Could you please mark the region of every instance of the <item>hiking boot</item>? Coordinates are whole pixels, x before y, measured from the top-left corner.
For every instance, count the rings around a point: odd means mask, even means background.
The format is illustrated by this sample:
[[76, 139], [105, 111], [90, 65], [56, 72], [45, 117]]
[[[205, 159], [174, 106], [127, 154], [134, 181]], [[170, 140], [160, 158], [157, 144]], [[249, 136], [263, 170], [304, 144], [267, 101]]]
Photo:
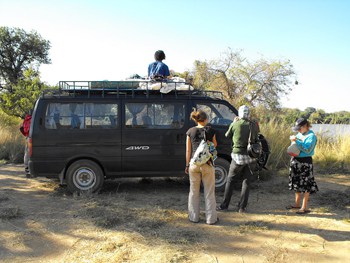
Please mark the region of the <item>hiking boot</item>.
[[219, 211], [228, 211], [228, 207], [223, 207], [220, 205], [221, 206], [217, 206], [216, 210]]

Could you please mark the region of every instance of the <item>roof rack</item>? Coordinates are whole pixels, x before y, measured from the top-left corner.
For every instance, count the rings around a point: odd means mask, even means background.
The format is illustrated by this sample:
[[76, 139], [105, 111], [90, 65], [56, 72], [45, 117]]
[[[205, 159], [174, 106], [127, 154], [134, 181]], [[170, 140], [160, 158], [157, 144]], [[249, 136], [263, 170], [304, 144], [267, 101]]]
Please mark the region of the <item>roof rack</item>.
[[127, 79], [129, 80], [117, 81], [60, 81], [58, 90], [45, 90], [42, 95], [43, 97], [52, 96], [74, 96], [72, 97], [81, 96], [93, 97], [102, 96], [102, 97], [109, 96], [115, 96], [119, 98], [120, 96], [127, 97], [134, 97], [137, 95], [144, 95], [148, 97], [151, 95], [160, 95], [161, 97], [166, 96], [169, 94], [175, 95], [176, 99], [179, 96], [203, 96], [209, 98], [223, 99], [223, 95], [222, 92], [216, 91], [207, 91], [193, 88], [190, 83], [178, 81], [164, 80], [158, 81], [139, 79]]

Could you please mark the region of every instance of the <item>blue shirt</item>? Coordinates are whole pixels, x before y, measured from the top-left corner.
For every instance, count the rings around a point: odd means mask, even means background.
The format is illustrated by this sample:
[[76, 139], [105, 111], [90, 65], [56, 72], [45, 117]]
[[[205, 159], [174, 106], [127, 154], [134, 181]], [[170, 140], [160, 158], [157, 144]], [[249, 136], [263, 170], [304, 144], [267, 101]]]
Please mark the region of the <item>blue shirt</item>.
[[148, 69], [148, 76], [151, 78], [155, 76], [159, 76], [166, 77], [170, 76], [170, 74], [169, 69], [167, 65], [160, 61], [156, 61], [149, 64]]
[[315, 134], [312, 130], [309, 130], [307, 133], [303, 134], [300, 133], [300, 132], [296, 135], [297, 139], [296, 142], [298, 147], [300, 151], [300, 154], [297, 156], [300, 157], [310, 157], [314, 155], [314, 151], [317, 143], [317, 138]]

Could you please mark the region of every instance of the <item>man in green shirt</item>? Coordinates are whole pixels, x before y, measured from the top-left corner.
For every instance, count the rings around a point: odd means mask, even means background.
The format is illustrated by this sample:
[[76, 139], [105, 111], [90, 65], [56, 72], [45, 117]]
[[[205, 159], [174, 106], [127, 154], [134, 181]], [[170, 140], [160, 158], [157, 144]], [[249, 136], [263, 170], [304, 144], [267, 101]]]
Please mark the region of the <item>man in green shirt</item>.
[[250, 129], [252, 129], [251, 134], [251, 141], [256, 141], [258, 136], [259, 128], [257, 124], [249, 119], [250, 115], [250, 109], [244, 105], [239, 108], [238, 116], [231, 124], [225, 136], [232, 138], [232, 153], [231, 155], [232, 159], [225, 188], [224, 199], [223, 201], [217, 209], [223, 211], [227, 210], [232, 196], [234, 182], [237, 180], [242, 179], [242, 187], [240, 200], [238, 204], [239, 212], [243, 214], [246, 210], [246, 207], [248, 203], [250, 183], [252, 174], [249, 164], [257, 161], [248, 155], [247, 149], [250, 133]]

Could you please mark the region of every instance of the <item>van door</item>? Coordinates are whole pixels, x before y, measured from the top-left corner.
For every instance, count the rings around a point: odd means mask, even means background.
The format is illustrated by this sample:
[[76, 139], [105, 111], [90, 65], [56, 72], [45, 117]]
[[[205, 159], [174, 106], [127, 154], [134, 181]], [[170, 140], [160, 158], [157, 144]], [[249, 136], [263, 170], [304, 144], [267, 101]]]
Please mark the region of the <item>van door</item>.
[[183, 170], [185, 163], [185, 138], [186, 128], [185, 124], [186, 120], [185, 116], [187, 116], [185, 101], [162, 100], [145, 102], [145, 100], [139, 101], [134, 99], [130, 100], [126, 99], [123, 104], [122, 137], [122, 156], [123, 164], [122, 169], [124, 173], [130, 176], [150, 176], [179, 175], [179, 171]]

